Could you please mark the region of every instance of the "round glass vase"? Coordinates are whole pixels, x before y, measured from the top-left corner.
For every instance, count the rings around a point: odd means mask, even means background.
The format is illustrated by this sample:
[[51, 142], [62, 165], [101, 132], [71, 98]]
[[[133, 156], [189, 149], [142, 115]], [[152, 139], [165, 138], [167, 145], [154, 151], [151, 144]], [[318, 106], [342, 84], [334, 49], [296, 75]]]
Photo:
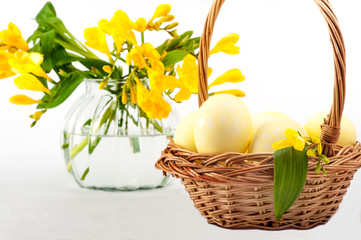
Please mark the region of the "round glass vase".
[[169, 176], [163, 176], [161, 172], [153, 167], [156, 161], [172, 136], [179, 120], [178, 114], [173, 110], [167, 119], [158, 120], [154, 119], [147, 119], [144, 112], [135, 104], [123, 105], [117, 93], [121, 92], [123, 83], [110, 79], [105, 89], [99, 90], [100, 80], [85, 79], [86, 93], [79, 98], [68, 111], [65, 121], [63, 132], [62, 146], [68, 170], [81, 188], [96, 189], [112, 191], [128, 191], [142, 189], [151, 189], [165, 186], [170, 180]]

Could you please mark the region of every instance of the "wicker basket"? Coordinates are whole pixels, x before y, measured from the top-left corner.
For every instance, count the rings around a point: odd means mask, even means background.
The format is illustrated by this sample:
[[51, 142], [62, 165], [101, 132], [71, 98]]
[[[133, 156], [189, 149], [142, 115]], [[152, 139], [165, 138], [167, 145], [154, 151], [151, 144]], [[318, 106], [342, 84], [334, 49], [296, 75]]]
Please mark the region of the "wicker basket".
[[[333, 104], [330, 113], [322, 125], [321, 139], [324, 147], [324, 154], [329, 155], [330, 163], [325, 166], [327, 177], [315, 173], [317, 159], [310, 156], [306, 183], [302, 192], [299, 197], [278, 222], [274, 216], [273, 197], [273, 153], [254, 153], [250, 154], [228, 153], [217, 155], [210, 154], [194, 153], [179, 147], [171, 141], [156, 164], [157, 168], [163, 170], [164, 174], [168, 173], [180, 178], [196, 207], [209, 223], [228, 228], [242, 228], [283, 229], [288, 228], [307, 229], [327, 222], [337, 210], [357, 169], [361, 167], [361, 145], [358, 141], [354, 146], [342, 147], [336, 144], [338, 140], [345, 95], [345, 52], [343, 40], [336, 16], [335, 16], [328, 0], [314, 0], [327, 22], [334, 52], [335, 76]], [[208, 97], [207, 76], [209, 50], [211, 38], [215, 22], [221, 7], [225, 0], [215, 0], [208, 15], [201, 40], [199, 59], [199, 102], [200, 106]]]

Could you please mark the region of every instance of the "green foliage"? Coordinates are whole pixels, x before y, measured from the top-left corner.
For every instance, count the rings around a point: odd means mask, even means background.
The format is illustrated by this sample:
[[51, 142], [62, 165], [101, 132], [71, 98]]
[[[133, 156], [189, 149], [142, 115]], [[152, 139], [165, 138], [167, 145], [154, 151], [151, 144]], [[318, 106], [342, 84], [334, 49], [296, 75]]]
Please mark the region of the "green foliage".
[[274, 204], [275, 218], [279, 221], [284, 213], [289, 209], [302, 191], [306, 181], [308, 166], [308, 158], [306, 148], [302, 151], [298, 151], [291, 147], [286, 148], [275, 151], [274, 156]]
[[39, 109], [48, 108], [52, 108], [56, 107], [65, 101], [79, 85], [84, 79], [85, 75], [81, 72], [77, 71], [78, 72], [73, 72], [64, 77], [63, 78], [60, 82], [51, 89], [51, 91], [54, 95], [53, 96], [49, 95], [45, 95], [42, 99], [43, 103], [39, 104], [37, 108]]

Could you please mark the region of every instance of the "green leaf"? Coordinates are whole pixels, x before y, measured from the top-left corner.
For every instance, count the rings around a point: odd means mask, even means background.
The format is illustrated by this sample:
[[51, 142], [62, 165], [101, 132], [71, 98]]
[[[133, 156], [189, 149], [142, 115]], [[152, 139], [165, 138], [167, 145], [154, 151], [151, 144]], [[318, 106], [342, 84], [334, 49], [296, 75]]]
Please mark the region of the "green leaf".
[[289, 147], [279, 150], [275, 151], [274, 156], [274, 202], [275, 218], [279, 221], [284, 213], [289, 209], [302, 191], [306, 180], [308, 167], [308, 160], [306, 148], [302, 151], [296, 151], [293, 147]]
[[316, 174], [319, 174], [321, 170], [321, 163], [319, 160], [316, 166], [316, 172], [315, 170]]
[[39, 43], [41, 48], [41, 52], [44, 56], [44, 61], [42, 64], [42, 68], [43, 68], [45, 72], [49, 73], [53, 68], [54, 64], [53, 58], [51, 57], [54, 47], [55, 31], [52, 30], [40, 35], [40, 41]]
[[48, 108], [52, 108], [56, 107], [65, 101], [80, 84], [84, 80], [84, 76], [85, 75], [80, 72], [72, 72], [65, 77], [56, 85], [51, 89], [51, 92], [55, 92], [55, 94], [52, 98], [48, 95], [45, 95], [42, 100], [44, 102], [38, 105], [36, 108], [41, 109], [46, 107], [46, 102], [50, 101]]
[[322, 154], [319, 155], [319, 156], [321, 160], [327, 164], [330, 162], [327, 156]]
[[162, 61], [165, 67], [169, 67], [173, 68], [174, 65], [178, 62], [182, 61], [184, 57], [188, 55], [189, 53], [189, 52], [182, 49], [178, 49], [167, 53], [167, 54], [163, 60], [164, 61]]
[[36, 20], [45, 20], [51, 17], [56, 17], [56, 12], [54, 7], [51, 2], [47, 2], [40, 11], [36, 17]]

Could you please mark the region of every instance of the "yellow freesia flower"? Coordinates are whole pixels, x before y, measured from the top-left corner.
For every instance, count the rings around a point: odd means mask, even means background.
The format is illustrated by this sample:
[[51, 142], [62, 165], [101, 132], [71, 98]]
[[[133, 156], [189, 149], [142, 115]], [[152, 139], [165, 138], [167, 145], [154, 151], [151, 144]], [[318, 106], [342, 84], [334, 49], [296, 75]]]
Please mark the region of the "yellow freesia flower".
[[112, 36], [117, 49], [117, 54], [122, 50], [122, 46], [126, 40], [130, 41], [133, 45], [137, 44], [136, 38], [132, 30], [135, 29], [141, 30], [143, 26], [144, 22], [143, 20], [139, 20], [138, 24], [131, 21], [128, 16], [124, 11], [119, 10], [115, 12], [115, 13], [111, 20], [109, 21], [105, 19], [101, 19], [98, 23], [99, 28], [108, 35]]
[[147, 71], [149, 79], [150, 79], [150, 84], [151, 90], [158, 90], [156, 91], [162, 92], [170, 89], [171, 90], [172, 90], [178, 87], [179, 84], [177, 79], [173, 76], [168, 75], [164, 75], [164, 73], [159, 71], [154, 70], [151, 68], [150, 67]]
[[135, 23], [136, 27], [135, 25], [134, 31], [135, 30], [139, 32], [144, 32], [146, 29], [147, 23], [146, 19], [142, 18], [139, 18]]
[[147, 43], [143, 43], [142, 46], [144, 57], [150, 60], [158, 60], [160, 59], [160, 55], [158, 51], [151, 45], [153, 44]]
[[221, 76], [215, 79], [209, 86], [210, 87], [223, 84], [224, 83], [228, 82], [232, 83], [236, 83], [241, 82], [245, 80], [245, 78], [242, 73], [239, 69], [231, 69]]
[[237, 97], [244, 97], [245, 95], [246, 94], [242, 91], [237, 89], [233, 89], [229, 90], [225, 90], [216, 92], [213, 94], [229, 94], [233, 95]]
[[[196, 61], [196, 58], [190, 54], [188, 54], [185, 58], [184, 56], [182, 67], [178, 65], [176, 70], [178, 74], [179, 78], [179, 84], [180, 90], [176, 95], [174, 99], [178, 101], [188, 100], [190, 97], [192, 93], [198, 93], [198, 69]], [[208, 69], [208, 76], [210, 76], [213, 69], [209, 68]]]
[[143, 55], [143, 48], [140, 46], [136, 46], [127, 54], [126, 58], [126, 62], [129, 66], [133, 62], [134, 65], [139, 67], [140, 68], [145, 68], [147, 65]]
[[12, 97], [8, 100], [12, 103], [18, 105], [29, 105], [41, 103], [41, 100], [35, 100], [27, 96], [23, 95], [16, 95]]
[[3, 79], [11, 76], [15, 76], [13, 75], [17, 74], [12, 71], [12, 68], [8, 61], [9, 61], [9, 59], [13, 58], [13, 54], [7, 52], [2, 50], [0, 50], [0, 79]]
[[104, 72], [109, 73], [107, 74], [111, 73], [112, 69], [111, 66], [108, 65], [104, 65], [102, 68]]
[[139, 79], [136, 79], [137, 85], [137, 102], [140, 108], [146, 113], [149, 118], [156, 118], [160, 120], [163, 118], [167, 118], [172, 109], [171, 108], [168, 102], [165, 101], [162, 97], [160, 92], [156, 90], [150, 90], [150, 91], [141, 83]]
[[85, 45], [107, 55], [110, 60], [111, 56], [104, 32], [98, 27], [92, 27], [90, 28], [85, 29], [84, 34], [84, 36], [86, 40]]
[[14, 24], [10, 22], [8, 25], [8, 29], [4, 30], [0, 32], [0, 42], [5, 45], [14, 47], [21, 50], [25, 51], [29, 50], [29, 48], [28, 44], [23, 38], [20, 31], [15, 24]]
[[36, 76], [43, 77], [49, 80], [51, 80], [51, 79], [40, 66], [42, 64], [43, 60], [43, 55], [39, 53], [33, 52], [30, 53], [22, 51], [19, 51], [14, 53], [14, 58], [9, 59], [9, 64], [11, 65], [12, 69], [13, 72], [22, 74], [31, 73], [35, 74]]
[[35, 112], [32, 116], [32, 117], [35, 121], [39, 121], [41, 117], [43, 114], [43, 112], [42, 111], [39, 111]]
[[239, 39], [239, 35], [232, 33], [222, 38], [210, 52], [210, 55], [221, 52], [228, 54], [233, 55], [239, 54], [240, 50], [240, 47], [234, 45], [237, 43]]
[[151, 69], [158, 72], [164, 73], [165, 69], [163, 62], [156, 60], [152, 60], [150, 61], [151, 65]]
[[284, 139], [280, 140], [276, 142], [271, 146], [276, 150], [277, 150], [293, 146], [296, 150], [301, 151], [303, 151], [305, 147], [305, 139], [301, 137], [299, 133], [295, 130], [291, 129], [286, 129], [285, 133], [286, 139]]
[[127, 55], [126, 59], [126, 63], [130, 66], [133, 61], [133, 64], [141, 68], [145, 68], [148, 67], [146, 60], [147, 58], [155, 67], [155, 69], [159, 69], [163, 68], [164, 70], [164, 64], [159, 61], [160, 57], [160, 55], [156, 49], [149, 43], [143, 43], [142, 46], [135, 46]]
[[124, 91], [123, 90], [122, 99], [122, 103], [125, 105], [128, 101], [128, 96], [126, 92]]
[[50, 90], [45, 87], [39, 80], [38, 78], [31, 74], [22, 74], [13, 80], [16, 86], [20, 89], [30, 90], [35, 91], [39, 91], [43, 92], [50, 93]]
[[153, 17], [152, 15], [152, 19], [157, 19], [155, 18], [163, 17], [169, 14], [171, 10], [171, 5], [167, 4], [162, 4], [158, 6], [155, 11]]
[[137, 102], [137, 93], [135, 88], [134, 85], [131, 85], [130, 90], [130, 97], [131, 103], [136, 104]]
[[[160, 4], [156, 9], [152, 17], [149, 21], [147, 25], [147, 29], [150, 30], [155, 30], [153, 29], [159, 30], [160, 25], [165, 21], [169, 20], [167, 19], [173, 17], [164, 18], [167, 17], [171, 10], [171, 5], [167, 4]], [[163, 17], [162, 20], [160, 20], [155, 23], [152, 22], [157, 18], [160, 18]], [[173, 18], [174, 20], [174, 17]]]

